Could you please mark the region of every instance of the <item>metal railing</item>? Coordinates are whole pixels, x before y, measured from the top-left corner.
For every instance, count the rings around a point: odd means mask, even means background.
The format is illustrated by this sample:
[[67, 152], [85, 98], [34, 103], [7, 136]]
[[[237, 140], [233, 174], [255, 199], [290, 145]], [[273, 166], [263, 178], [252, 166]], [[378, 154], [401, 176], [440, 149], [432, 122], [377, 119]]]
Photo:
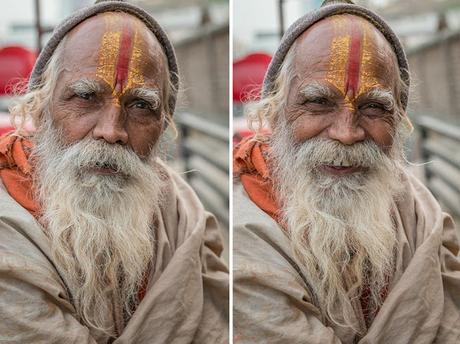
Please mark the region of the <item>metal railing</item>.
[[421, 144], [421, 156], [424, 162], [428, 162], [425, 166], [425, 172], [426, 184], [437, 198], [454, 214], [460, 217], [460, 127], [452, 125], [435, 118], [426, 116], [421, 116], [415, 121], [420, 132]]
[[213, 123], [189, 113], [182, 113], [177, 116], [176, 121], [180, 135], [179, 146], [180, 155], [183, 160], [183, 167], [185, 172], [185, 177], [195, 190], [206, 208], [215, 214], [220, 221], [228, 228], [229, 220], [229, 197], [228, 186], [229, 180], [228, 176], [229, 172], [228, 154], [229, 140], [229, 132], [227, 127]]

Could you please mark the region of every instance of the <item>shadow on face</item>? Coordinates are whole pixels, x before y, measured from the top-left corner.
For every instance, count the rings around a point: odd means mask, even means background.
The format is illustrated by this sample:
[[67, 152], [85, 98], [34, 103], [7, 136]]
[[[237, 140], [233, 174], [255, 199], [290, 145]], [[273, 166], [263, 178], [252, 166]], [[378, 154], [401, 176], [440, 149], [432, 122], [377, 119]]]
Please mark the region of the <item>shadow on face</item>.
[[71, 31], [66, 37], [63, 53], [62, 71], [57, 82], [51, 107], [51, 112], [55, 126], [62, 131], [64, 142], [70, 144], [87, 137], [113, 144], [125, 145], [132, 149], [141, 157], [147, 157], [161, 134], [164, 126], [164, 118], [165, 90], [168, 84], [168, 75], [166, 58], [160, 44], [154, 35], [139, 19], [124, 13], [107, 12], [97, 15], [86, 20]]
[[372, 140], [386, 151], [392, 145], [395, 126], [396, 106], [395, 96], [397, 91], [398, 74], [397, 59], [390, 45], [379, 31], [371, 24], [361, 17], [345, 14], [328, 17], [314, 25], [300, 36], [293, 47], [294, 55], [292, 70], [293, 74], [288, 94], [285, 115], [293, 130], [294, 138], [298, 143], [314, 137], [329, 138], [347, 145], [366, 140]]

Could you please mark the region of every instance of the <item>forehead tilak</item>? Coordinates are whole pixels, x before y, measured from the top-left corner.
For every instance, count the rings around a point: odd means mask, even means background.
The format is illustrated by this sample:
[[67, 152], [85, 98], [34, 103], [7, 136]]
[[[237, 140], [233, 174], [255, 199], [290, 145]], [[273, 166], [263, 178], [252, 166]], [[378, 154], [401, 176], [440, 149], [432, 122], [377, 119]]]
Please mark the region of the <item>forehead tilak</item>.
[[333, 25], [334, 35], [330, 45], [330, 58], [328, 71], [325, 79], [332, 84], [345, 95], [349, 95], [349, 91], [355, 97], [379, 85], [379, 81], [375, 78], [372, 67], [374, 54], [371, 42], [372, 28], [370, 23], [354, 16], [349, 17], [337, 16], [330, 17]]
[[141, 24], [137, 21], [124, 22], [120, 25], [115, 14], [107, 13], [104, 16], [106, 30], [101, 39], [96, 76], [103, 80], [115, 91], [121, 92], [123, 89], [127, 89], [144, 83], [144, 79], [141, 70], [141, 63], [142, 51], [141, 46], [142, 42], [139, 31], [142, 29]]

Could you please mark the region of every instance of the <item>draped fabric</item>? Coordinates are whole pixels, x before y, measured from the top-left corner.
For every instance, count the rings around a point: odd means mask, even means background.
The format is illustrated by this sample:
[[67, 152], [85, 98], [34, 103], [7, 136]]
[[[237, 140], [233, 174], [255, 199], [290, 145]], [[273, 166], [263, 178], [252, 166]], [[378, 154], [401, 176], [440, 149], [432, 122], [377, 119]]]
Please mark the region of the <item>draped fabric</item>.
[[403, 189], [399, 198], [395, 199], [392, 210], [397, 238], [397, 250], [395, 272], [390, 278], [386, 297], [380, 309], [371, 323], [366, 325], [365, 305], [358, 299], [352, 300], [356, 315], [356, 320], [364, 334], [358, 335], [349, 329], [328, 323], [319, 310], [308, 277], [304, 275], [292, 251], [288, 236], [281, 226], [254, 201], [243, 182], [235, 181], [234, 186], [233, 286], [234, 314], [234, 343], [242, 344], [327, 343], [368, 344], [444, 343], [449, 344], [460, 343], [460, 270], [459, 243], [455, 226], [450, 216], [442, 212], [438, 203], [427, 189], [414, 177], [407, 173], [403, 179]]
[[[130, 319], [126, 320], [122, 310], [115, 306], [109, 316], [117, 334], [116, 338], [93, 332], [79, 322], [72, 300], [72, 290], [52, 258], [50, 243], [45, 233], [45, 229], [37, 220], [38, 208], [33, 198], [32, 185], [33, 170], [28, 159], [32, 146], [29, 140], [9, 135], [0, 139], [0, 208], [0, 343], [38, 344], [42, 343], [143, 344], [167, 343], [178, 344], [194, 343], [213, 344], [228, 343], [228, 270], [221, 256], [223, 248], [221, 234], [214, 217], [206, 212], [194, 192], [182, 179], [158, 159], [157, 163], [164, 182], [161, 202], [154, 205], [154, 232], [156, 257], [152, 262], [140, 292], [141, 300]], [[119, 304], [112, 292], [113, 305]]]

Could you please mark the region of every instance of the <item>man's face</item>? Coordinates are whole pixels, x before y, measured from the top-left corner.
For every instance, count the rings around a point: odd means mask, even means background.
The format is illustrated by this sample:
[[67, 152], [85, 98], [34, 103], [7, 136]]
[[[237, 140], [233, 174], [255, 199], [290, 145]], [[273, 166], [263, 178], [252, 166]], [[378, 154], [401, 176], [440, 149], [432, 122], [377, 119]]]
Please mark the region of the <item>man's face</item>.
[[[129, 147], [142, 158], [147, 157], [161, 134], [164, 121], [162, 108], [165, 101], [164, 96], [167, 77], [165, 58], [159, 42], [140, 20], [132, 16], [121, 13], [105, 13], [89, 19], [79, 25], [68, 34], [63, 56], [63, 71], [59, 76], [52, 102], [51, 111], [56, 128], [61, 130], [64, 144], [72, 144], [85, 138], [90, 138]], [[100, 173], [111, 173], [101, 169]]]
[[[330, 310], [342, 310], [333, 314], [350, 327], [357, 323], [350, 298], [370, 284], [376, 292], [369, 296], [368, 303], [371, 309], [377, 309], [382, 303], [379, 291], [387, 284], [387, 277], [393, 274], [396, 237], [391, 213], [394, 197], [400, 189], [400, 182], [403, 133], [396, 119], [395, 95], [397, 91], [398, 71], [394, 54], [382, 35], [365, 20], [352, 15], [339, 15], [320, 21], [299, 37], [289, 57], [293, 56], [287, 100], [284, 115], [275, 119], [271, 139], [271, 162], [277, 186], [277, 196], [283, 206], [282, 211], [289, 233], [293, 252], [309, 279], [323, 314], [332, 319]], [[348, 281], [353, 281], [353, 287], [349, 288]], [[393, 141], [397, 129], [399, 133]]]
[[[395, 103], [394, 98], [397, 88], [397, 75], [396, 58], [390, 46], [380, 32], [364, 19], [350, 15], [336, 15], [321, 21], [305, 32], [298, 38], [292, 67], [293, 77], [289, 89], [285, 114], [288, 123], [292, 129], [294, 139], [298, 144], [312, 138], [332, 139], [345, 145], [352, 145], [361, 141], [372, 140], [386, 152], [391, 146], [393, 141], [395, 118]], [[324, 166], [328, 173], [341, 175], [356, 172], [353, 168], [334, 166]]]
[[[159, 167], [155, 159], [155, 148], [163, 126], [162, 106], [166, 100], [167, 71], [161, 46], [140, 21], [126, 14], [107, 13], [93, 17], [72, 30], [64, 44], [62, 72], [59, 76], [50, 109], [51, 117], [44, 117], [36, 134], [33, 154], [36, 158], [36, 187], [53, 252], [53, 257], [73, 295], [77, 313], [84, 323], [95, 333], [99, 333], [97, 328], [105, 328], [111, 319], [112, 299], [107, 297], [107, 290], [117, 292], [120, 304], [127, 313], [137, 299], [138, 286], [154, 256], [154, 212], [159, 203], [163, 186]], [[114, 329], [105, 329], [110, 333]]]

